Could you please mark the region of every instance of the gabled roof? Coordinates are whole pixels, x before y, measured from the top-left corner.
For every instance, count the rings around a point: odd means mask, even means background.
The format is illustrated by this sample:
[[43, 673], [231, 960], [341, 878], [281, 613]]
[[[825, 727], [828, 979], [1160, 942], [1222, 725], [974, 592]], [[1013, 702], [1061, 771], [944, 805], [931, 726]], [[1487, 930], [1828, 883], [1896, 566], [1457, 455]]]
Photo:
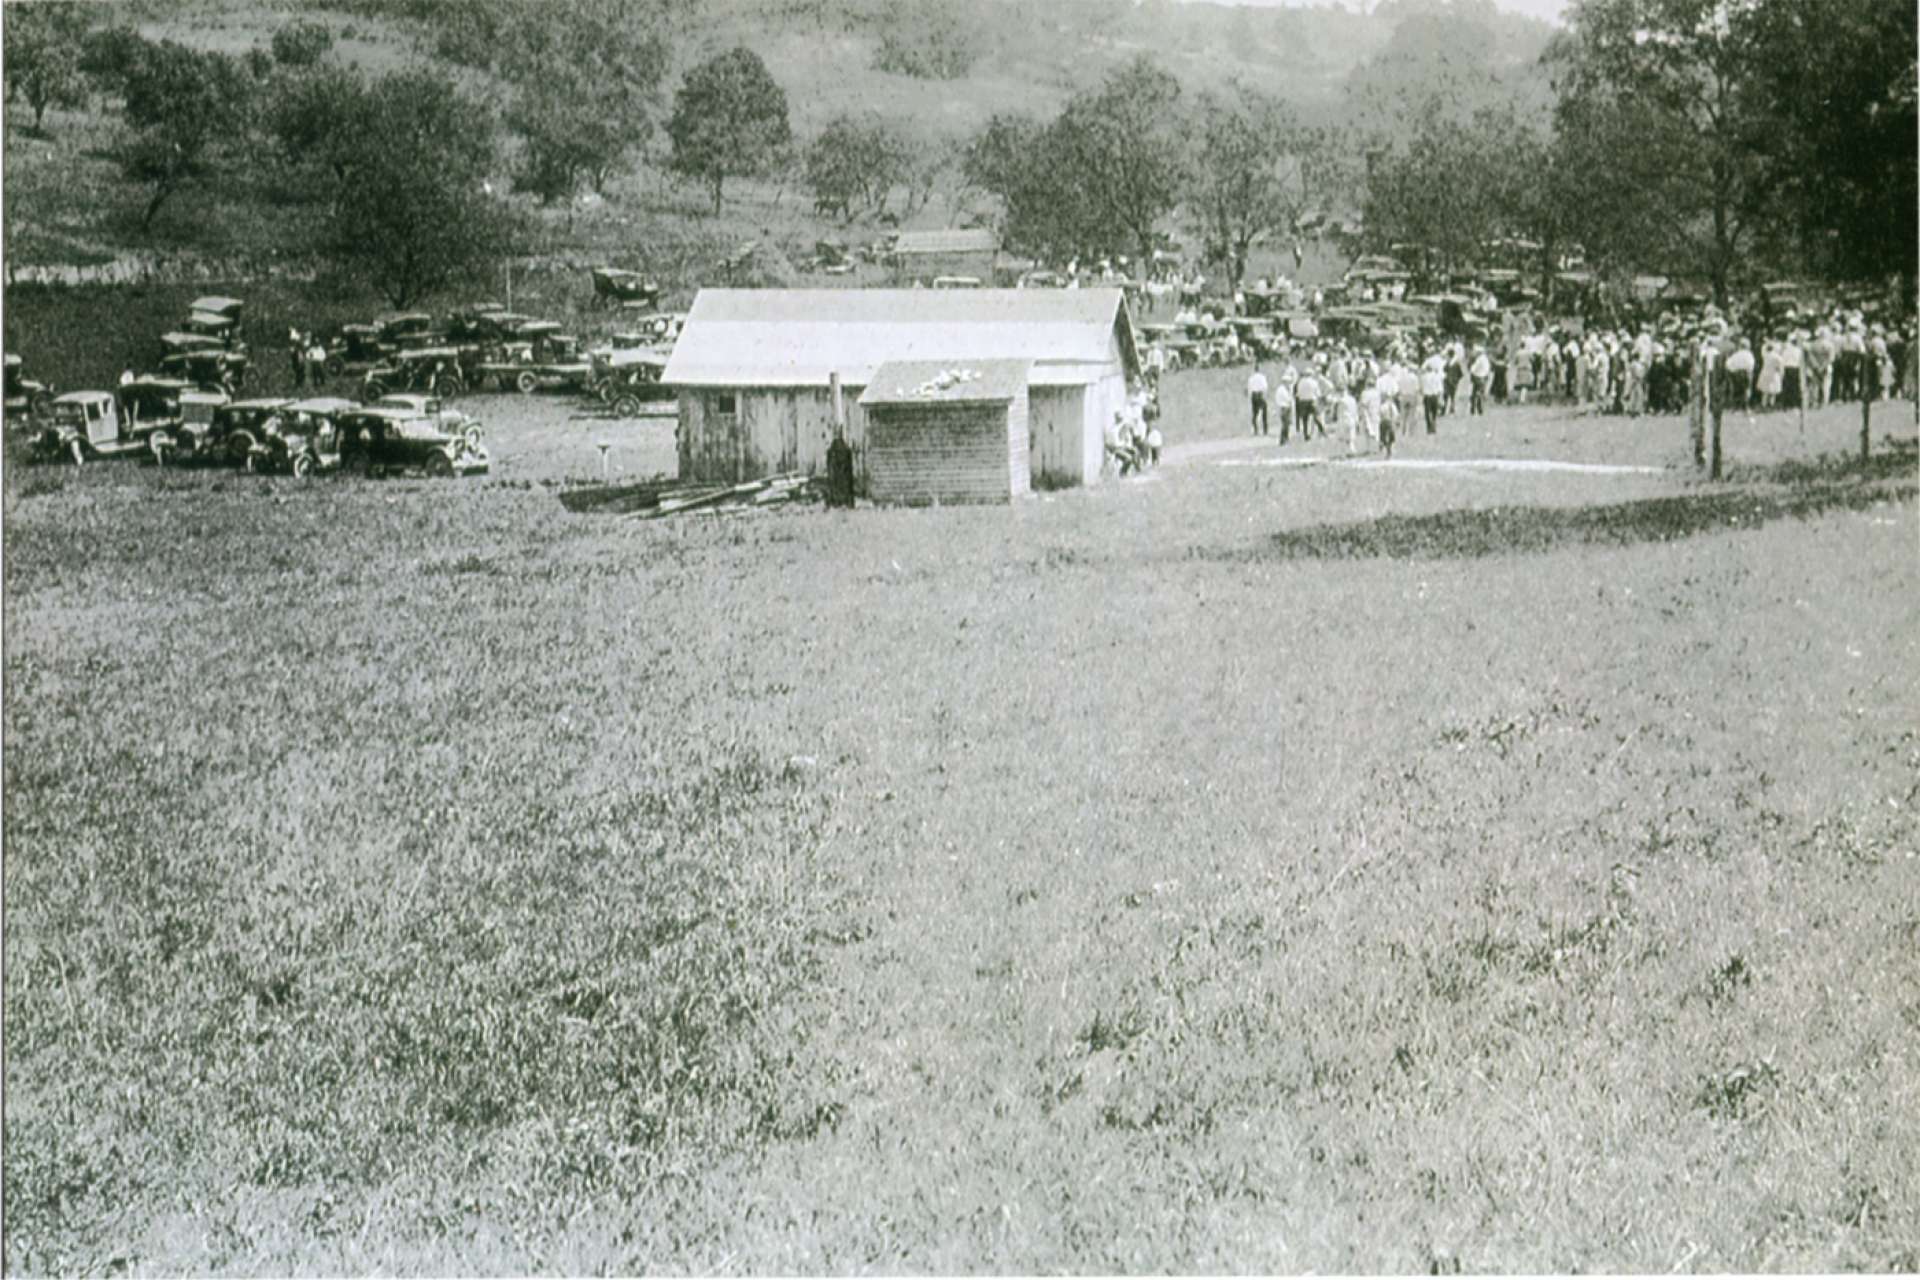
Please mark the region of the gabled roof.
[[672, 385], [726, 387], [825, 386], [834, 372], [849, 386], [866, 387], [879, 367], [893, 361], [932, 361], [948, 367], [963, 361], [1031, 360], [1035, 382], [1048, 367], [1073, 366], [1083, 372], [1074, 381], [1090, 381], [1111, 362], [1116, 341], [1129, 376], [1139, 368], [1131, 321], [1120, 289], [1043, 290], [991, 289], [965, 290], [883, 289], [747, 290], [705, 289], [696, 298], [661, 381]]
[[952, 403], [1004, 403], [1015, 399], [1026, 386], [1030, 362], [1012, 359], [963, 361], [896, 361], [880, 366], [859, 401], [862, 406]]
[[967, 228], [938, 230], [900, 232], [891, 252], [899, 256], [918, 254], [989, 253], [998, 252], [998, 242], [994, 232], [986, 228]]

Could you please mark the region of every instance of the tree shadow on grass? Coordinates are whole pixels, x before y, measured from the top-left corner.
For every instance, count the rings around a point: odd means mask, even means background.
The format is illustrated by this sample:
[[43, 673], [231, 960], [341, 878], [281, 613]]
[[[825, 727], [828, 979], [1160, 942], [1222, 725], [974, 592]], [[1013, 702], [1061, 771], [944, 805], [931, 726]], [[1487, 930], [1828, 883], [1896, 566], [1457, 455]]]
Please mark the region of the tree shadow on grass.
[[1680, 539], [1728, 529], [1751, 529], [1784, 518], [1806, 519], [1834, 510], [1862, 510], [1882, 502], [1911, 498], [1920, 490], [1912, 442], [1894, 441], [1866, 460], [1829, 458], [1747, 469], [1734, 475], [1734, 487], [1592, 506], [1568, 507], [1523, 506], [1478, 510], [1454, 510], [1418, 516], [1387, 516], [1365, 521], [1281, 532], [1254, 548], [1228, 553], [1228, 559], [1470, 559], [1493, 555], [1543, 553], [1570, 546], [1623, 546]]

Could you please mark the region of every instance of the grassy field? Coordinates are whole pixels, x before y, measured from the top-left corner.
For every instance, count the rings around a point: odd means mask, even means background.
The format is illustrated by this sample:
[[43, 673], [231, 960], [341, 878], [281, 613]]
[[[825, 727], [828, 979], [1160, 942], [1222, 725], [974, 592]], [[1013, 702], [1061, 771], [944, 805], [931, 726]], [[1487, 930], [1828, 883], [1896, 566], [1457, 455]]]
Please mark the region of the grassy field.
[[[1920, 712], [1912, 407], [1881, 407], [1873, 464], [1841, 463], [1856, 417], [1756, 422], [1725, 486], [1670, 472], [1602, 476], [1338, 465], [1256, 468], [1276, 446], [1238, 447], [1238, 372], [1171, 386], [1169, 432], [1188, 458], [1144, 479], [992, 510], [789, 512], [654, 524], [567, 515], [544, 485], [585, 469], [592, 426], [543, 401], [477, 400], [502, 466], [486, 483], [291, 481], [139, 466], [5, 467], [5, 1270], [14, 1274], [1046, 1270], [1912, 1270], [1920, 1266], [1920, 829]], [[1529, 411], [1448, 423], [1424, 457], [1558, 457], [1608, 431], [1613, 461], [1670, 462], [1685, 430]], [[633, 459], [664, 456], [664, 428], [645, 427]]]

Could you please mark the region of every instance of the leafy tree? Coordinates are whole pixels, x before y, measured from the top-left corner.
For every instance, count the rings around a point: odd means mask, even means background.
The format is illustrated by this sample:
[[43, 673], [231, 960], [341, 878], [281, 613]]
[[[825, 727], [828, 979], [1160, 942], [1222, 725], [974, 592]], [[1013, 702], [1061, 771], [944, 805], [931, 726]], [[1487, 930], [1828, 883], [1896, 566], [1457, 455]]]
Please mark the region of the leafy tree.
[[4, 21], [4, 54], [6, 99], [22, 98], [33, 111], [35, 132], [43, 128], [45, 112], [52, 106], [75, 108], [86, 104], [86, 81], [82, 71], [82, 43], [91, 18], [87, 7], [79, 5], [42, 3], [12, 6]]
[[368, 87], [358, 70], [334, 63], [322, 63], [300, 74], [282, 77], [265, 113], [265, 132], [279, 144], [285, 162], [295, 169], [311, 169], [322, 175], [331, 213], [354, 168], [367, 152], [368, 129], [373, 128], [373, 101]]
[[567, 23], [553, 23], [545, 12], [527, 12], [524, 29], [502, 47], [493, 65], [518, 88], [506, 118], [507, 127], [521, 139], [523, 155], [514, 183], [547, 203], [571, 198], [584, 182], [604, 195], [607, 183], [651, 136], [659, 89], [669, 64], [669, 46], [658, 5], [646, 6], [612, 0], [579, 0], [570, 4]]
[[843, 114], [832, 119], [806, 151], [804, 157], [805, 179], [814, 197], [816, 211], [851, 222], [858, 214], [884, 212], [891, 189], [908, 175], [908, 149], [895, 130], [877, 117], [861, 118]]
[[1200, 100], [1197, 125], [1201, 138], [1190, 197], [1210, 259], [1225, 264], [1229, 278], [1236, 286], [1243, 277], [1250, 248], [1270, 233], [1291, 230], [1308, 205], [1326, 187], [1332, 141], [1321, 131], [1305, 129], [1287, 106], [1271, 96], [1235, 86], [1227, 96], [1206, 93]]
[[460, 94], [450, 79], [427, 70], [393, 72], [373, 84], [348, 115], [362, 138], [378, 140], [350, 154], [327, 247], [335, 259], [368, 279], [396, 307], [406, 307], [507, 250], [514, 229], [504, 210], [485, 193], [484, 184], [494, 159], [495, 123], [485, 109]]
[[1447, 273], [1476, 263], [1486, 242], [1510, 230], [1510, 164], [1515, 124], [1512, 114], [1490, 107], [1480, 109], [1466, 124], [1456, 124], [1437, 112], [1427, 116], [1402, 146], [1370, 155], [1365, 216], [1369, 239], [1382, 246], [1400, 241], [1422, 245], [1429, 268]]
[[282, 27], [274, 32], [271, 41], [272, 58], [279, 65], [285, 67], [306, 67], [315, 64], [333, 47], [333, 34], [324, 24], [303, 20]]
[[708, 184], [715, 216], [721, 211], [724, 181], [729, 177], [746, 176], [766, 170], [791, 139], [786, 96], [757, 55], [742, 46], [712, 58], [689, 71], [677, 93], [667, 132], [672, 141], [671, 170]]
[[143, 229], [149, 226], [166, 200], [188, 182], [214, 173], [224, 155], [244, 146], [254, 100], [254, 85], [239, 61], [227, 55], [190, 49], [170, 41], [146, 45], [132, 60], [124, 78], [125, 117], [135, 132], [116, 157], [128, 176], [154, 189], [141, 219]]
[[1102, 252], [1137, 251], [1142, 262], [1150, 261], [1159, 225], [1176, 206], [1186, 179], [1186, 137], [1180, 110], [1180, 86], [1174, 78], [1142, 55], [1110, 75], [1099, 91], [1074, 97], [1051, 128], [1045, 152], [1065, 189], [1055, 190], [1056, 197], [1081, 209], [1078, 237], [1084, 249]]
[[1560, 83], [1559, 115], [1582, 123], [1585, 138], [1613, 143], [1606, 158], [1608, 176], [1635, 196], [1613, 221], [1613, 242], [1598, 247], [1622, 258], [1656, 256], [1710, 278], [1717, 303], [1726, 305], [1730, 281], [1746, 251], [1779, 211], [1780, 169], [1765, 157], [1778, 135], [1778, 117], [1763, 88], [1766, 72], [1759, 28], [1760, 0], [1577, 0], [1569, 12], [1570, 33], [1554, 52]]
[[1761, 100], [1775, 104], [1781, 121], [1765, 154], [1782, 172], [1780, 187], [1800, 236], [1803, 260], [1821, 273], [1861, 280], [1899, 272], [1911, 298], [1920, 243], [1914, 234], [1913, 211], [1920, 206], [1914, 152], [1917, 133], [1914, 56], [1917, 40], [1915, 7], [1876, 0], [1770, 0], [1753, 15]]

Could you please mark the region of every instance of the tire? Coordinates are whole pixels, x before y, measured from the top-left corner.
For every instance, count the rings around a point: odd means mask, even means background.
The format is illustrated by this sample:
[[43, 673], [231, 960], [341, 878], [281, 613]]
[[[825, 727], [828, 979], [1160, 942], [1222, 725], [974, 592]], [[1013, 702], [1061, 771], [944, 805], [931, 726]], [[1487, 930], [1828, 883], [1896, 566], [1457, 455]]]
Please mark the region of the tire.
[[436, 451], [427, 458], [424, 465], [425, 474], [431, 478], [443, 478], [450, 477], [453, 473], [454, 468], [451, 460], [445, 453]]
[[449, 376], [441, 380], [438, 392], [441, 398], [451, 400], [464, 394], [466, 390], [463, 380], [456, 376]]
[[252, 450], [255, 442], [249, 433], [243, 430], [234, 432], [228, 436], [224, 442], [224, 450], [229, 461], [239, 465], [247, 465], [252, 455]]
[[530, 371], [521, 371], [515, 379], [515, 386], [523, 394], [531, 394], [537, 389], [538, 381], [534, 374]]
[[387, 394], [388, 390], [384, 383], [375, 380], [364, 383], [362, 391], [362, 401], [368, 403], [379, 400]]
[[640, 407], [640, 399], [632, 393], [622, 395], [615, 400], [613, 407], [615, 414], [621, 417], [633, 417], [638, 415]]
[[340, 376], [343, 371], [342, 361], [336, 356], [329, 356], [324, 362], [323, 367], [327, 375], [334, 377]]
[[36, 418], [43, 417], [50, 409], [53, 398], [52, 393], [47, 391], [40, 391], [33, 394], [29, 402], [27, 411], [30, 418]]

